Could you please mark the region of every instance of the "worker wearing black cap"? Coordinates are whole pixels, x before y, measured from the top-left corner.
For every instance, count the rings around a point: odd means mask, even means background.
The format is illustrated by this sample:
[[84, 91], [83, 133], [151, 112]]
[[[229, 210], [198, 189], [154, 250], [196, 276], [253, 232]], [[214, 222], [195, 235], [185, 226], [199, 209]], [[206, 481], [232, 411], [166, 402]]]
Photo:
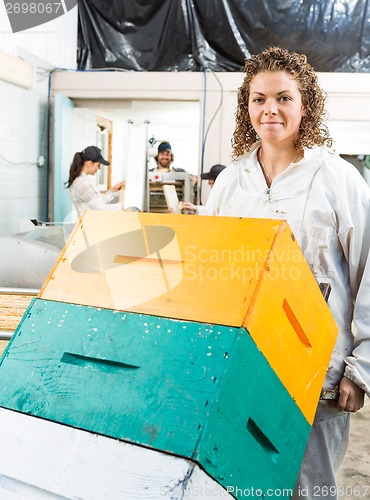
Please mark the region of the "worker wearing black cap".
[[[208, 183], [210, 186], [212, 188], [218, 175], [226, 168], [224, 165], [218, 164], [214, 164], [211, 168], [209, 172], [203, 173], [201, 175], [201, 180], [208, 180]], [[184, 202], [182, 208], [187, 211], [196, 214], [204, 214], [204, 207], [201, 205], [195, 205], [189, 202]]]
[[174, 160], [174, 154], [173, 156], [171, 145], [167, 142], [163, 142], [159, 144], [157, 156], [155, 158], [156, 163], [157, 161], [157, 165], [156, 169], [160, 171], [166, 172], [170, 171], [171, 167], [170, 166], [171, 164]]
[[208, 183], [212, 188], [217, 177], [221, 172], [223, 170], [226, 168], [224, 165], [218, 164], [214, 164], [211, 168], [209, 172], [203, 173], [201, 175], [201, 179], [204, 180], [208, 180]]
[[174, 160], [174, 156], [172, 152], [171, 144], [167, 142], [163, 142], [159, 144], [157, 156], [155, 158], [157, 165], [155, 170], [161, 172], [167, 172], [171, 171], [178, 172], [185, 172], [185, 170], [178, 168], [171, 168], [171, 165]]
[[[208, 180], [208, 184], [213, 188], [215, 181], [220, 173], [226, 168], [225, 165], [221, 165], [218, 163], [212, 167], [211, 167], [210, 171], [199, 175], [203, 181]], [[199, 215], [205, 213], [204, 207], [201, 205], [195, 205], [187, 201], [182, 205], [182, 210], [195, 214]]]
[[93, 146], [88, 146], [83, 151], [75, 153], [70, 168], [68, 181], [65, 184], [69, 190], [72, 201], [79, 217], [86, 209], [95, 210], [122, 210], [121, 203], [110, 203], [114, 197], [113, 193], [118, 192], [125, 184], [121, 182], [112, 187], [105, 194], [100, 194], [90, 181], [88, 177], [96, 174], [100, 167], [100, 163], [109, 166], [110, 162], [103, 158], [100, 148]]

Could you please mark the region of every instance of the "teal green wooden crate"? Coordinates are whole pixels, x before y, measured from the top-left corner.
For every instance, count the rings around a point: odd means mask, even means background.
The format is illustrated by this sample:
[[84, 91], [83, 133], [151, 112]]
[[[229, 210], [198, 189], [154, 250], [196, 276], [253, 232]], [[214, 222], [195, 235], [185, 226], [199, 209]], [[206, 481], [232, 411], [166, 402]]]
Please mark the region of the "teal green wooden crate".
[[195, 460], [215, 479], [225, 487], [238, 487], [242, 497], [253, 488], [266, 495], [267, 490], [293, 488], [311, 427], [245, 329], [183, 321], [36, 299], [25, 315], [2, 358], [0, 366], [0, 406], [32, 415]]

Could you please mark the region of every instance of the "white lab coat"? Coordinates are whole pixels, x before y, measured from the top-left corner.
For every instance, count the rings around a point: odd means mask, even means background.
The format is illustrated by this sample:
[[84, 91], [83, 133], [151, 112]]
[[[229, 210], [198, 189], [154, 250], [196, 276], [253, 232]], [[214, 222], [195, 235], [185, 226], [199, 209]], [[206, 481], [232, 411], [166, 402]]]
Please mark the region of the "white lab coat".
[[[257, 160], [257, 151], [260, 145], [256, 143], [250, 153], [244, 155], [220, 174], [211, 192], [204, 211], [204, 215], [269, 218], [286, 219], [290, 226], [318, 282], [330, 282], [331, 288], [328, 304], [338, 326], [338, 335], [324, 385], [324, 389], [333, 389], [341, 380], [343, 373], [370, 395], [370, 259], [369, 255], [370, 241], [370, 189], [355, 167], [324, 147], [316, 147], [304, 150], [304, 158], [296, 164], [292, 164], [274, 179], [269, 190]], [[357, 331], [356, 336], [352, 333], [353, 325]]]
[[110, 190], [103, 194], [100, 194], [95, 186], [93, 186], [87, 174], [82, 172], [73, 182], [69, 189], [72, 202], [77, 212], [78, 216], [81, 216], [84, 210], [106, 210], [113, 211], [122, 210], [122, 207], [120, 203], [109, 203], [114, 197], [114, 193]]
[[[328, 304], [338, 327], [338, 335], [324, 384], [324, 389], [332, 389], [339, 384], [343, 374], [370, 394], [370, 256], [370, 189], [355, 167], [330, 151], [325, 147], [305, 148], [303, 160], [293, 163], [274, 179], [269, 190], [257, 159], [257, 151], [260, 144], [256, 143], [250, 153], [244, 155], [219, 175], [212, 190], [202, 215], [211, 215], [287, 219], [317, 281], [329, 283], [331, 288]], [[332, 499], [337, 499], [335, 475], [348, 445], [349, 429], [349, 414], [337, 411], [335, 405], [327, 401], [320, 401], [292, 499], [326, 500], [328, 489], [333, 492]]]

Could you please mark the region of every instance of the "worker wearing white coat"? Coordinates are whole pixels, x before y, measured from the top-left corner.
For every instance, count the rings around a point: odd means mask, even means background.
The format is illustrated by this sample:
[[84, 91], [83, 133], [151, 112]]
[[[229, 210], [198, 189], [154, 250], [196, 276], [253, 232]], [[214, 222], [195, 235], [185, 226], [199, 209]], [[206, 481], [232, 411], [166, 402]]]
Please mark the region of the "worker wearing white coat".
[[90, 181], [89, 176], [94, 176], [100, 168], [100, 164], [109, 165], [111, 164], [103, 158], [101, 151], [97, 146], [88, 146], [83, 151], [75, 153], [69, 171], [69, 179], [65, 184], [69, 190], [71, 199], [78, 215], [81, 216], [84, 210], [106, 210], [113, 211], [122, 210], [121, 203], [110, 203], [113, 198], [113, 193], [119, 191], [124, 185], [123, 181], [110, 188], [103, 196], [93, 186]]
[[234, 162], [219, 175], [205, 208], [206, 215], [287, 219], [318, 282], [330, 284], [331, 288], [328, 303], [338, 326], [338, 336], [324, 384], [324, 389], [339, 389], [339, 401], [320, 401], [306, 450], [293, 498], [323, 499], [338, 498], [335, 477], [335, 473], [347, 449], [349, 436], [349, 412], [355, 412], [363, 406], [365, 393], [370, 396], [370, 309], [368, 300], [370, 295], [370, 188], [355, 168], [330, 150], [332, 140], [324, 123], [324, 94], [318, 85], [315, 73], [304, 56], [275, 47], [271, 47], [245, 61], [245, 79], [238, 93], [238, 105], [233, 146]]

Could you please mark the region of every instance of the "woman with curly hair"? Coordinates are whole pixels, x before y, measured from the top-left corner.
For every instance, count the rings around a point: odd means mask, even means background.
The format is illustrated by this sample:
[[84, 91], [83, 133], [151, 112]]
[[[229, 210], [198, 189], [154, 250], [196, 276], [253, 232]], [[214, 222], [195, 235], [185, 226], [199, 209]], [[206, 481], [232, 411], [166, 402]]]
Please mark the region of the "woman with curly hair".
[[293, 498], [326, 499], [337, 498], [335, 473], [347, 449], [349, 436], [349, 413], [358, 411], [363, 405], [365, 392], [370, 396], [370, 308], [368, 304], [370, 293], [370, 189], [356, 169], [329, 149], [333, 143], [325, 123], [325, 95], [319, 85], [316, 74], [303, 55], [276, 47], [270, 47], [245, 61], [245, 78], [239, 89], [235, 131], [233, 137], [233, 163], [218, 176], [205, 208], [206, 215], [287, 219], [317, 280], [329, 284], [332, 290], [327, 301], [338, 327], [338, 335], [323, 388], [337, 395], [337, 401], [320, 400], [299, 475]]

